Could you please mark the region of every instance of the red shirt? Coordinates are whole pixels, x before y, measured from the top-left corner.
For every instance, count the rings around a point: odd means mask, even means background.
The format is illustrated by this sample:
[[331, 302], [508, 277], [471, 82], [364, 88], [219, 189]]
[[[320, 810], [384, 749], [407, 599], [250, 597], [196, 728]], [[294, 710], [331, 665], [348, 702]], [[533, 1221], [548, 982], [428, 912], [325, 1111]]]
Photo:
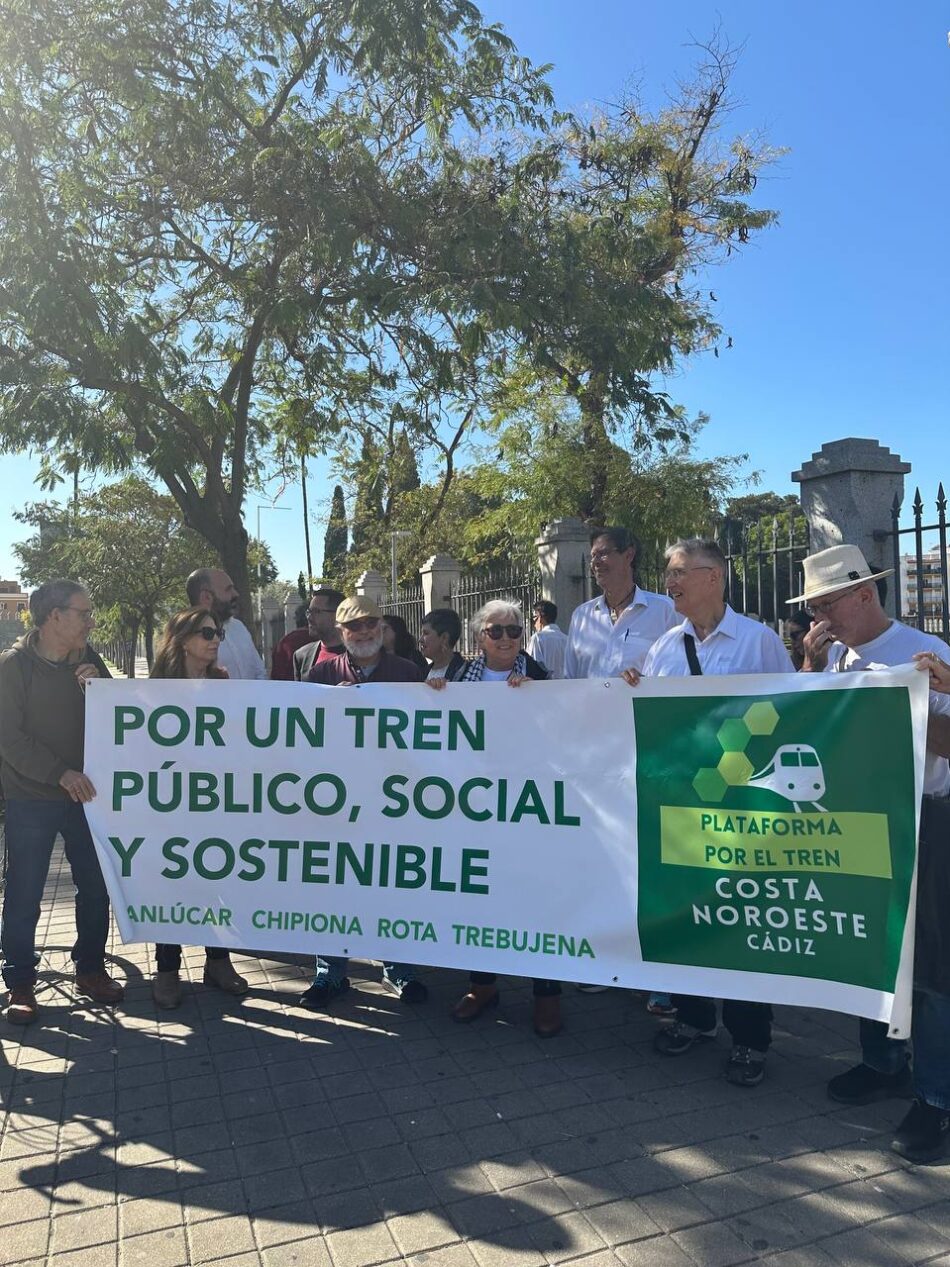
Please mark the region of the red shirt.
[[305, 645], [316, 640], [311, 634], [307, 627], [292, 630], [284, 636], [274, 647], [272, 660], [272, 666], [270, 676], [271, 680], [294, 681], [293, 664], [293, 657], [295, 652]]

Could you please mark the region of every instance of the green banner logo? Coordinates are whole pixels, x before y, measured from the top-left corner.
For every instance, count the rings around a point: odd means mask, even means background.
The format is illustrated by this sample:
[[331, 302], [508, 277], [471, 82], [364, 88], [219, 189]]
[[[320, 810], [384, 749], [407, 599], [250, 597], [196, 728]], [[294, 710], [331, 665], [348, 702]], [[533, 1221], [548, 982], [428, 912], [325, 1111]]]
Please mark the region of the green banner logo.
[[915, 817], [912, 725], [907, 691], [883, 688], [872, 691], [796, 692], [763, 699], [733, 696], [633, 699], [638, 744], [639, 932], [646, 960], [831, 979], [891, 991], [896, 977], [915, 851]]

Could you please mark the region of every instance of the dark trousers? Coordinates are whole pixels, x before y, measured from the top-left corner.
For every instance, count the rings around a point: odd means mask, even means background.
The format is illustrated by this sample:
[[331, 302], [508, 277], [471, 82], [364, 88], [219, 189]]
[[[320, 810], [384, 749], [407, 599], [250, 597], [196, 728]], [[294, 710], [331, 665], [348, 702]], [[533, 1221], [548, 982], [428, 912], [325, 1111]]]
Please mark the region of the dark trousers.
[[[533, 979], [533, 994], [535, 998], [559, 996], [561, 992], [561, 982], [547, 980]], [[494, 984], [497, 980], [497, 975], [477, 972], [471, 972], [469, 981], [474, 985], [485, 985]]]
[[4, 895], [0, 941], [3, 958], [3, 978], [8, 988], [32, 986], [36, 980], [35, 957], [35, 935], [40, 913], [40, 905], [56, 837], [62, 835], [76, 893], [75, 900], [76, 940], [71, 953], [78, 973], [102, 972], [110, 919], [109, 899], [82, 805], [71, 801], [35, 801], [11, 798], [6, 805], [7, 883]]
[[[769, 1049], [771, 1038], [772, 1006], [768, 1004], [731, 1000], [723, 1000], [722, 1015], [723, 1022], [735, 1045], [748, 1047], [763, 1052]], [[712, 1030], [716, 1025], [716, 1000], [686, 995], [673, 995], [673, 1003], [677, 1009], [677, 1020], [704, 1031]]]
[[[182, 954], [182, 946], [173, 944], [155, 944], [157, 972], [178, 972], [181, 966]], [[206, 947], [205, 952], [208, 960], [219, 960], [228, 958], [229, 953], [225, 948], [217, 947]]]

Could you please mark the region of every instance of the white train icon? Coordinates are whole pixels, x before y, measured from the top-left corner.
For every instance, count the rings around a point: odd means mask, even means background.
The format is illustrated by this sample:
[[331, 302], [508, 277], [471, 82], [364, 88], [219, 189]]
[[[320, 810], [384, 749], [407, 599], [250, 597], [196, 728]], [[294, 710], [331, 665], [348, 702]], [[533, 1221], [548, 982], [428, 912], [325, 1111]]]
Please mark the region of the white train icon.
[[819, 803], [826, 790], [825, 779], [821, 761], [814, 747], [806, 744], [786, 744], [777, 748], [770, 762], [759, 771], [750, 776], [747, 785], [769, 790], [792, 803], [793, 809], [798, 812], [801, 804], [809, 804], [819, 811], [824, 812], [824, 807]]

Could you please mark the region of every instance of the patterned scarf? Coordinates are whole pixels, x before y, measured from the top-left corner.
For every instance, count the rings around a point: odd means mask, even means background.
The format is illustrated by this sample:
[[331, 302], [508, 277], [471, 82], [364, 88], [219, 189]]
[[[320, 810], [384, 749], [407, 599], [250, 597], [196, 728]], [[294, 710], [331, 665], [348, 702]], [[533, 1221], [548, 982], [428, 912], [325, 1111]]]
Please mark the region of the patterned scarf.
[[[486, 667], [484, 654], [480, 654], [471, 660], [463, 672], [457, 680], [462, 681], [481, 681]], [[507, 676], [527, 676], [527, 664], [524, 653], [519, 651], [514, 664]]]

